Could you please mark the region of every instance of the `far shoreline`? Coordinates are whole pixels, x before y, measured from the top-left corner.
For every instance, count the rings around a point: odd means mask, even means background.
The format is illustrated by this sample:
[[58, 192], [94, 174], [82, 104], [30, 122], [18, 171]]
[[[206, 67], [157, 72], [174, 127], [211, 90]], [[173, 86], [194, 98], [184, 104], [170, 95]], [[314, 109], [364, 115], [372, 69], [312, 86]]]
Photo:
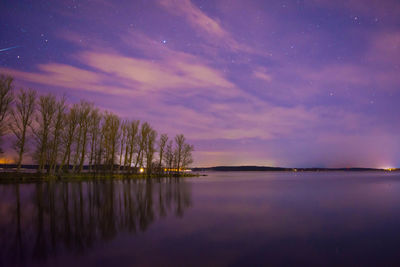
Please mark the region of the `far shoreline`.
[[362, 172], [367, 172], [374, 171], [385, 172], [400, 171], [400, 168], [389, 168], [385, 169], [379, 168], [363, 168], [359, 167], [339, 168], [290, 168], [280, 167], [258, 166], [216, 166], [212, 167], [195, 167], [190, 169], [194, 172], [205, 172], [209, 171], [226, 172], [234, 172], [238, 171], [243, 172], [262, 171], [275, 172], [317, 172], [324, 171], [328, 172], [335, 171], [342, 171], [355, 172], [353, 171]]
[[280, 167], [258, 166], [225, 166], [203, 167], [198, 167], [188, 168], [189, 171], [182, 172], [178, 174], [156, 173], [149, 175], [142, 173], [129, 173], [122, 171], [118, 171], [118, 166], [114, 172], [89, 172], [87, 166], [83, 166], [86, 171], [79, 173], [69, 172], [50, 174], [37, 172], [37, 165], [23, 165], [21, 170], [17, 173], [15, 164], [0, 164], [0, 184], [27, 183], [56, 181], [65, 182], [97, 181], [112, 180], [154, 180], [168, 178], [186, 178], [208, 176], [206, 172], [291, 172], [295, 173], [310, 172], [394, 172], [400, 171], [400, 168], [390, 168], [386, 169], [353, 167], [349, 168], [288, 168]]

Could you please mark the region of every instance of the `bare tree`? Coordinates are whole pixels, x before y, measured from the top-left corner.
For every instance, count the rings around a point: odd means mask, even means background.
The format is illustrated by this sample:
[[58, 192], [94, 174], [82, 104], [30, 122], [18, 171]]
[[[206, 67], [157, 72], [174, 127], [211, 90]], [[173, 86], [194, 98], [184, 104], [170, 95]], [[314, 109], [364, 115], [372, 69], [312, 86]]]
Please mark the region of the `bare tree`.
[[54, 123], [52, 129], [50, 159], [49, 161], [50, 167], [49, 167], [51, 172], [55, 172], [56, 166], [58, 162], [61, 139], [65, 119], [66, 103], [65, 105], [66, 98], [63, 96], [56, 104], [54, 118]]
[[40, 96], [39, 100], [38, 109], [38, 114], [36, 117], [37, 127], [32, 127], [35, 137], [37, 145], [36, 148], [36, 159], [38, 163], [38, 171], [42, 172], [48, 163], [49, 155], [49, 141], [50, 133], [54, 116], [56, 109], [56, 100], [55, 95], [49, 94], [44, 96]]
[[168, 174], [171, 174], [172, 171], [171, 171], [174, 166], [173, 165], [174, 159], [173, 142], [171, 139], [166, 146], [164, 154], [166, 155], [163, 157], [164, 163], [167, 169]]
[[193, 162], [192, 153], [194, 149], [193, 145], [187, 144], [185, 138], [183, 134], [180, 134], [175, 137], [175, 141], [176, 145], [174, 152], [174, 158], [175, 164], [177, 171], [178, 176], [180, 172], [186, 168]]
[[102, 115], [103, 119], [101, 126], [101, 128], [99, 132], [99, 136], [98, 147], [96, 150], [95, 156], [95, 160], [96, 170], [101, 166], [104, 171], [104, 165], [106, 165], [105, 151], [104, 147], [105, 133], [104, 129], [105, 125], [104, 121], [104, 115]]
[[118, 145], [119, 134], [120, 118], [116, 115], [107, 111], [104, 116], [104, 123], [102, 128], [103, 136], [103, 141], [105, 152], [105, 162], [110, 168], [113, 173], [116, 156]]
[[138, 135], [140, 122], [136, 120], [137, 121], [131, 121], [128, 127], [128, 136], [126, 150], [125, 163], [125, 167], [129, 167], [129, 173], [131, 170], [132, 162], [133, 158], [133, 154], [137, 151], [139, 140]]
[[144, 167], [143, 162], [144, 155], [146, 150], [146, 145], [147, 137], [150, 131], [152, 130], [150, 125], [146, 122], [142, 124], [139, 136], [138, 137], [138, 148], [136, 160], [135, 165], [135, 169], [136, 171], [138, 166], [140, 168]]
[[176, 166], [177, 171], [179, 175], [179, 173], [182, 166], [183, 151], [185, 142], [185, 138], [183, 134], [178, 134], [180, 135], [176, 135], [175, 140], [176, 146], [174, 154], [175, 154]]
[[[93, 168], [93, 163], [98, 164], [95, 163], [96, 159], [96, 152], [98, 148], [99, 144], [100, 128], [100, 124], [102, 117], [98, 109], [94, 107], [94, 110], [93, 108], [89, 117], [89, 135], [91, 139], [90, 144], [89, 168], [90, 172]], [[96, 165], [96, 169], [97, 171], [97, 167]]]
[[36, 93], [35, 91], [31, 89], [27, 91], [21, 89], [18, 94], [16, 99], [15, 106], [11, 113], [12, 120], [10, 124], [10, 128], [14, 134], [16, 138], [15, 142], [14, 147], [18, 155], [17, 164], [17, 171], [19, 171], [21, 167], [24, 154], [26, 150], [27, 132], [32, 123], [34, 110], [35, 109]]
[[93, 105], [87, 102], [83, 101], [82, 100], [80, 104], [81, 106], [80, 110], [79, 123], [79, 128], [81, 132], [81, 142], [80, 159], [78, 172], [81, 172], [83, 169], [83, 165], [85, 160], [87, 144], [89, 125], [90, 125], [89, 118], [92, 108], [93, 110]]
[[168, 135], [166, 134], [161, 134], [160, 139], [158, 143], [159, 151], [159, 162], [158, 166], [160, 174], [162, 171], [162, 165], [164, 153], [168, 140]]
[[189, 144], [185, 143], [183, 148], [183, 152], [181, 168], [184, 169], [186, 169], [192, 163], [193, 163], [192, 153], [194, 150], [194, 146]]
[[63, 160], [59, 168], [60, 172], [62, 170], [66, 163], [66, 170], [69, 171], [71, 157], [72, 147], [78, 124], [78, 105], [74, 104], [70, 109], [68, 113], [65, 116], [65, 130], [63, 134], [63, 142], [65, 147]]
[[149, 177], [152, 173], [153, 165], [153, 161], [155, 150], [155, 144], [157, 136], [157, 132], [154, 129], [150, 128], [147, 134], [146, 139], [145, 153], [146, 155], [146, 172]]
[[81, 172], [83, 168], [83, 165], [85, 157], [87, 142], [88, 128], [89, 124], [88, 119], [92, 106], [91, 104], [85, 101], [81, 101], [78, 106], [78, 121], [77, 119], [78, 124], [75, 147], [75, 153], [72, 170], [77, 172]]
[[11, 109], [11, 104], [13, 100], [13, 78], [9, 76], [0, 75], [0, 153], [4, 153], [1, 147], [1, 139], [5, 133], [6, 131], [6, 119]]
[[119, 163], [118, 169], [120, 172], [122, 164], [122, 160], [124, 153], [124, 148], [128, 147], [127, 145], [127, 141], [128, 123], [127, 121], [123, 121], [120, 128], [120, 135], [119, 133], [120, 139], [120, 146]]

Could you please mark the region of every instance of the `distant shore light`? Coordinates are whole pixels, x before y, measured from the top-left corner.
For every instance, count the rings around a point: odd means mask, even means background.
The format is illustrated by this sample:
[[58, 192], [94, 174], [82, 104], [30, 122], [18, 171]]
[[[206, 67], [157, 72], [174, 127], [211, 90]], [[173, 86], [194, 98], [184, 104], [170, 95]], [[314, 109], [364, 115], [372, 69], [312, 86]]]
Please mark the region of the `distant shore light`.
[[4, 157], [1, 157], [0, 160], [0, 164], [13, 164], [14, 162], [12, 159]]
[[383, 167], [382, 169], [386, 171], [392, 171], [396, 170], [396, 168], [390, 167]]

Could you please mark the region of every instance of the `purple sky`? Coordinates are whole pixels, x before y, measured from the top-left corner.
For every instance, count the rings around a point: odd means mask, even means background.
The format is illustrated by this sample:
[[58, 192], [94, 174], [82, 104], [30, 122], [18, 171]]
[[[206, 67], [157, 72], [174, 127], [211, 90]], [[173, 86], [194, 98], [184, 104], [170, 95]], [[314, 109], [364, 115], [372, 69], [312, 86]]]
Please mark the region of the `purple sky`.
[[92, 101], [98, 106], [115, 112], [123, 117], [148, 121], [159, 131], [172, 135], [182, 132], [195, 147], [195, 166], [225, 165], [265, 165], [299, 167], [392, 167], [400, 165], [400, 2], [396, 0], [301, 0], [285, 1], [225, 0], [207, 1], [171, 0], [25, 1], [6, 0], [0, 2], [0, 49], [13, 48], [0, 52], [0, 72], [14, 75], [18, 86], [35, 88], [41, 93], [67, 94], [70, 102], [75, 102], [82, 98]]

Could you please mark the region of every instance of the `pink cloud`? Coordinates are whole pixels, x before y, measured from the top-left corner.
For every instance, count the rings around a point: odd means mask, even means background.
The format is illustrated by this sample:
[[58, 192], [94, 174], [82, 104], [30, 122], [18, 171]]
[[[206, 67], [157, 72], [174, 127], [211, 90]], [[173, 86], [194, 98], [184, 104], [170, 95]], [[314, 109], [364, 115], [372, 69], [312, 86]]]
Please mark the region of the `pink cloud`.
[[198, 8], [192, 4], [190, 0], [161, 0], [158, 2], [170, 12], [177, 15], [181, 15], [185, 17], [192, 25], [192, 26], [201, 31], [205, 32], [207, 34], [212, 35], [218, 38], [229, 38], [229, 33], [224, 30], [220, 25], [220, 24], [217, 20], [212, 18], [208, 16]]
[[384, 64], [392, 66], [392, 64], [398, 64], [400, 60], [400, 31], [390, 31], [392, 32], [375, 33], [371, 38], [370, 44], [367, 56], [367, 59], [373, 63], [377, 63]]
[[225, 31], [217, 20], [212, 18], [208, 16], [191, 2], [190, 0], [160, 0], [159, 3], [170, 12], [176, 15], [183, 16], [193, 27], [202, 32], [208, 35], [211, 35], [217, 38], [231, 38], [229, 32]]
[[36, 72], [26, 72], [8, 68], [0, 68], [0, 73], [5, 73], [12, 76], [16, 79], [33, 84], [37, 84], [46, 85], [78, 90], [82, 90], [106, 94], [121, 95], [132, 95], [132, 91], [126, 88], [114, 86], [106, 86], [102, 84], [108, 79], [103, 75], [71, 66], [67, 65], [50, 63], [51, 64], [42, 64], [37, 67], [42, 71]]
[[269, 74], [268, 73], [266, 69], [261, 67], [262, 68], [258, 68], [254, 71], [253, 72], [253, 76], [259, 79], [264, 81], [269, 82], [272, 80], [272, 76]]
[[269, 54], [262, 50], [254, 48], [236, 40], [229, 31], [226, 30], [216, 18], [212, 18], [196, 6], [189, 0], [159, 0], [160, 5], [174, 15], [183, 17], [193, 28], [205, 37], [204, 39], [209, 42], [212, 46], [221, 46], [226, 47], [233, 51], [268, 56]]

